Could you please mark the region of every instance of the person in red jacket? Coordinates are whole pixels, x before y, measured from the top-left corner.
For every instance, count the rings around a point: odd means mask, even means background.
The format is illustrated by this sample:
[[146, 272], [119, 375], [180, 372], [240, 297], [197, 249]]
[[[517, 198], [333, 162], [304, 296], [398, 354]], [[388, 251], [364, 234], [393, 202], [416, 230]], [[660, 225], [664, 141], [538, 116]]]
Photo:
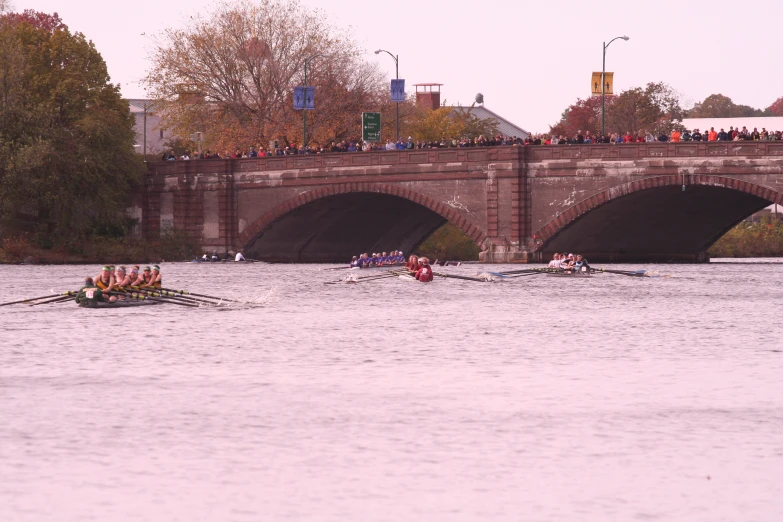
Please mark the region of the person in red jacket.
[[409, 258], [408, 262], [405, 266], [408, 271], [411, 272], [417, 272], [419, 268], [419, 260], [417, 256], [413, 255], [412, 254]]
[[420, 266], [414, 277], [421, 282], [429, 282], [433, 280], [433, 274], [432, 269], [427, 258], [424, 257], [419, 260]]

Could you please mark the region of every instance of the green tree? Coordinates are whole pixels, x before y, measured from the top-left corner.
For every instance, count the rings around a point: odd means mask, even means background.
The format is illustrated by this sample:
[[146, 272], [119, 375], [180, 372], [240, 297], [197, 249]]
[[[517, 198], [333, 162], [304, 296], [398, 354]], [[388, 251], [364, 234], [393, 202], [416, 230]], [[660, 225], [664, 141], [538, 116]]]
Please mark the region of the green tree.
[[721, 94], [712, 94], [707, 97], [701, 102], [695, 104], [693, 108], [687, 111], [687, 117], [692, 118], [719, 118], [742, 117], [762, 116], [764, 112], [746, 105], [737, 105], [728, 97]]
[[124, 209], [129, 191], [140, 179], [143, 168], [142, 160], [134, 150], [135, 133], [128, 105], [120, 96], [119, 87], [111, 84], [105, 63], [93, 44], [80, 33], [71, 33], [58, 16], [27, 11], [0, 16], [0, 216], [6, 229], [33, 224], [39, 237], [47, 244], [74, 242], [97, 232], [122, 231], [127, 222]]

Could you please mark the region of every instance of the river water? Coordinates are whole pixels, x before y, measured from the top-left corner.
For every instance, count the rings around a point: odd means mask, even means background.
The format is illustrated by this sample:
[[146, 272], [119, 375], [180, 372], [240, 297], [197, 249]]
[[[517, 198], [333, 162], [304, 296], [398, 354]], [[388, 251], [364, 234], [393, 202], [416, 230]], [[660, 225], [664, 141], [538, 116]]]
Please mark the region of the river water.
[[[608, 274], [582, 279], [535, 276], [492, 284], [440, 279], [428, 284], [391, 279], [355, 284], [324, 285], [347, 274], [311, 265], [223, 265], [163, 264], [165, 286], [253, 301], [254, 305], [193, 309], [171, 305], [109, 310], [83, 310], [69, 304], [0, 307], [0, 519], [4, 521], [478, 521], [783, 521], [783, 329], [781, 325], [783, 264], [743, 264], [630, 266], [671, 274], [671, 278], [639, 278]], [[75, 288], [96, 266], [0, 266], [0, 302]], [[474, 265], [447, 269], [451, 274], [471, 275], [485, 267]]]

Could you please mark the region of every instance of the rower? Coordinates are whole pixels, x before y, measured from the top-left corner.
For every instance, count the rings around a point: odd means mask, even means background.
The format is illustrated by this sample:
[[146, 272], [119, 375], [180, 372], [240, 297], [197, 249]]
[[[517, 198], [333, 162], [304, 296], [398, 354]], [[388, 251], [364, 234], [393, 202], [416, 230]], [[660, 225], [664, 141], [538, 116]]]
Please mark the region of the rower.
[[145, 286], [151, 288], [155, 288], [160, 289], [162, 285], [162, 277], [160, 273], [160, 269], [158, 265], [153, 265], [150, 280]]
[[236, 262], [245, 261], [247, 261], [246, 260], [241, 251], [241, 250], [237, 252], [235, 259]]
[[126, 275], [126, 268], [123, 266], [118, 266], [115, 271], [115, 276], [116, 286], [123, 289], [130, 286], [133, 282], [135, 278], [133, 278], [129, 275]]
[[428, 259], [429, 258], [423, 257], [419, 260], [420, 264], [420, 267], [415, 274], [415, 278], [421, 282], [429, 282], [433, 280], [433, 272]]
[[149, 266], [145, 266], [141, 275], [142, 282], [139, 286], [143, 287], [148, 286], [152, 278], [151, 268]]
[[112, 268], [109, 264], [103, 267], [101, 273], [93, 278], [93, 285], [96, 286], [104, 292], [108, 292], [114, 289], [116, 282], [115, 278], [112, 272]]
[[201, 259], [203, 261], [209, 261], [208, 254], [206, 253], [204, 253]]
[[220, 260], [218, 255], [218, 251], [216, 250], [214, 250], [213, 255], [212, 253], [211, 260], [212, 262], [216, 262]]
[[360, 262], [357, 256], [353, 256], [351, 261], [349, 265], [351, 268], [358, 267], [360, 266]]
[[130, 269], [129, 276], [131, 280], [130, 286], [140, 286], [144, 284], [144, 280], [143, 275], [140, 274], [139, 267], [140, 266], [136, 265]]
[[552, 260], [548, 263], [548, 268], [559, 268], [560, 266], [560, 255], [559, 253], [555, 253]]

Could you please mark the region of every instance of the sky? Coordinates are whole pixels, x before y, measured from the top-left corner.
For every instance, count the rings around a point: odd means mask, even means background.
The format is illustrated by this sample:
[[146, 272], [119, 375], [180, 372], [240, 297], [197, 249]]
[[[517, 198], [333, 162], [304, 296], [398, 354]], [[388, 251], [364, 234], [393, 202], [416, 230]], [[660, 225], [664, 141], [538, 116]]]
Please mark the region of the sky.
[[[591, 72], [601, 70], [603, 42], [628, 34], [630, 41], [616, 40], [608, 47], [606, 69], [615, 73], [615, 92], [664, 80], [678, 91], [687, 106], [715, 93], [722, 93], [738, 103], [764, 109], [783, 94], [783, 59], [780, 53], [780, 21], [783, 17], [783, 2], [690, 1], [618, 2], [495, 0], [443, 0], [380, 2], [361, 2], [341, 0], [301, 0], [304, 4], [322, 9], [334, 26], [351, 29], [367, 60], [377, 62], [393, 79], [395, 62], [386, 54], [375, 55], [372, 51], [381, 47], [399, 56], [400, 75], [410, 93], [413, 83], [443, 83], [441, 99], [449, 104], [471, 104], [477, 93], [483, 93], [486, 107], [525, 130], [545, 133], [571, 103], [590, 95]], [[205, 0], [11, 0], [17, 11], [32, 9], [48, 13], [57, 12], [72, 31], [83, 32], [105, 58], [113, 82], [120, 83], [123, 95], [130, 98], [146, 97], [140, 81], [150, 68], [151, 36], [169, 27], [182, 27], [191, 15], [210, 12], [218, 2]]]

